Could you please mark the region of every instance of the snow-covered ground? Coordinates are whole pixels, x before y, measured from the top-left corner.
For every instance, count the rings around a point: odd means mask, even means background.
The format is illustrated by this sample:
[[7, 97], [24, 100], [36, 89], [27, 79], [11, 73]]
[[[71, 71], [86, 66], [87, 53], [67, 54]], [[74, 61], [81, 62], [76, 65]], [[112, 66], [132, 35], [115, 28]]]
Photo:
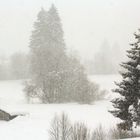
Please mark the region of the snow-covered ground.
[[140, 138], [131, 138], [129, 139], [123, 139], [126, 140], [140, 140]]
[[[17, 113], [15, 112], [27, 114], [24, 116], [20, 116], [13, 120], [8, 122], [0, 121], [0, 128], [1, 136], [2, 140], [47, 140], [48, 138], [48, 132], [50, 125], [50, 123], [53, 118], [55, 114], [60, 114], [64, 112], [69, 115], [69, 119], [73, 122], [77, 121], [80, 122], [84, 122], [89, 128], [93, 128], [93, 129], [97, 127], [101, 124], [106, 130], [110, 128], [111, 126], [116, 124], [119, 120], [113, 117], [108, 111], [111, 107], [111, 103], [107, 100], [95, 102], [93, 105], [89, 105], [69, 104], [51, 104], [47, 105], [43, 104], [27, 104], [24, 96], [23, 89], [23, 81], [0, 81], [0, 108], [5, 110], [11, 113]], [[102, 89], [105, 89], [109, 91], [109, 94], [111, 94], [111, 89], [114, 88], [114, 83], [112, 82], [120, 79], [120, 77], [116, 75], [103, 75], [101, 76], [90, 76], [90, 80], [94, 81], [100, 85]]]

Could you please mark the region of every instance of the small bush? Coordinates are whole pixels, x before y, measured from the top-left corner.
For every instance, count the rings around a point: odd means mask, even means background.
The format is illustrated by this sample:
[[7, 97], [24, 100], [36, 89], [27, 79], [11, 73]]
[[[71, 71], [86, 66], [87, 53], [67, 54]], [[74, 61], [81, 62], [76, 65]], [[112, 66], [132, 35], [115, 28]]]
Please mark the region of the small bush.
[[73, 125], [72, 130], [71, 140], [90, 140], [90, 133], [88, 129], [85, 124], [81, 123], [77, 123]]
[[70, 122], [66, 114], [63, 113], [60, 117], [56, 116], [54, 118], [52, 122], [51, 127], [49, 131], [50, 136], [50, 140], [90, 140], [90, 133], [87, 127], [82, 123], [75, 123], [73, 126]]
[[49, 131], [50, 136], [50, 140], [115, 140], [119, 139], [132, 138], [140, 136], [140, 135], [133, 131], [123, 130], [119, 127], [113, 127], [107, 132], [100, 124], [94, 131], [90, 131], [86, 125], [82, 123], [74, 123], [73, 126], [69, 120], [67, 115], [63, 113], [61, 116], [57, 116], [56, 114], [51, 124], [51, 127]]
[[61, 116], [62, 117], [55, 116], [53, 120], [51, 125], [51, 129], [49, 130], [50, 136], [50, 140], [69, 140], [71, 139], [72, 127], [67, 116], [66, 114], [65, 116], [64, 112]]
[[92, 133], [92, 136], [91, 140], [105, 140], [106, 138], [106, 134], [104, 130], [101, 125], [95, 129]]
[[124, 130], [118, 127], [114, 128], [116, 127], [110, 129], [111, 138], [114, 139], [119, 139], [132, 138], [140, 136], [135, 132], [133, 131]]

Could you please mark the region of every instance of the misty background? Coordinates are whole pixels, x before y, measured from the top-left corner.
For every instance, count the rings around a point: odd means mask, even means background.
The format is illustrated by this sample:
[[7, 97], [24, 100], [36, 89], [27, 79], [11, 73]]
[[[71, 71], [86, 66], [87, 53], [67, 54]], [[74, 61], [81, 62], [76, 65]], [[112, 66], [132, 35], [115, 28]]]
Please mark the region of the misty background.
[[0, 64], [0, 68], [1, 74], [0, 79], [12, 79], [19, 79], [28, 77], [28, 63], [29, 41], [33, 27], [33, 23], [36, 19], [36, 16], [41, 7], [48, 9], [53, 2], [56, 6], [62, 20], [66, 45], [69, 51], [76, 54], [80, 59], [85, 66], [89, 74], [113, 74], [118, 72], [119, 67], [119, 63], [124, 59], [125, 55], [125, 50], [129, 48], [129, 43], [131, 43], [133, 36], [132, 34], [139, 28], [140, 22], [139, 14], [140, 10], [140, 1], [138, 0], [100, 0], [87, 0], [89, 1], [81, 0], [70, 0], [72, 1], [61, 0], [11, 0], [13, 1], [7, 0], [4, 1], [0, 0]]

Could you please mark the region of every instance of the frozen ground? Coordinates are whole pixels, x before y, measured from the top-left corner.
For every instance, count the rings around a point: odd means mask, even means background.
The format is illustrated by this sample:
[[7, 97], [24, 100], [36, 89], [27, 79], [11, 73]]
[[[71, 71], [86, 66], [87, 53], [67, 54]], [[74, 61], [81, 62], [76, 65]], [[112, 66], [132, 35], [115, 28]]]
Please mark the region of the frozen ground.
[[[26, 101], [22, 90], [23, 88], [23, 84], [22, 86], [23, 81], [1, 81], [0, 84], [0, 103], [1, 109], [3, 109], [11, 113], [15, 113], [15, 112], [27, 114], [25, 116], [21, 116], [9, 122], [0, 121], [0, 128], [1, 136], [2, 140], [47, 140], [48, 138], [48, 130], [52, 119], [55, 114], [60, 114], [64, 112], [69, 115], [69, 119], [73, 122], [78, 121], [83, 122], [88, 125], [89, 128], [94, 128], [98, 127], [101, 123], [103, 127], [107, 130], [113, 125], [114, 125], [120, 120], [118, 120], [111, 115], [108, 111], [111, 107], [110, 101], [106, 100], [94, 103], [93, 105], [89, 105], [67, 104], [51, 104], [47, 105], [41, 104], [26, 104]], [[110, 95], [111, 94], [110, 90], [114, 87], [113, 81], [119, 80], [119, 77], [115, 75], [111, 75], [109, 76], [105, 75], [107, 76], [91, 76], [90, 79], [96, 81], [101, 87], [103, 89], [109, 90]]]

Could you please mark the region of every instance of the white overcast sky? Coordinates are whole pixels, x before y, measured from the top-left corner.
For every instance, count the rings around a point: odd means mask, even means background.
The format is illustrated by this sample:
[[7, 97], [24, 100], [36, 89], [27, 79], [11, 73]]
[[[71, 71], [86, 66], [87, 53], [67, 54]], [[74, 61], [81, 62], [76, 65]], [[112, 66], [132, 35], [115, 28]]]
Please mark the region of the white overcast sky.
[[91, 58], [95, 52], [99, 50], [100, 46], [105, 39], [108, 40], [111, 45], [117, 42], [123, 50], [127, 48], [130, 42], [134, 32], [140, 27], [140, 0], [0, 0], [0, 54], [4, 53], [8, 55], [15, 52], [24, 51], [28, 51], [28, 47], [30, 35], [33, 28], [33, 23], [36, 19], [36, 16], [39, 11], [41, 7], [48, 8], [53, 1], [58, 9], [63, 24], [63, 28], [65, 33], [65, 38], [68, 48], [71, 48], [75, 50], [84, 58]]

